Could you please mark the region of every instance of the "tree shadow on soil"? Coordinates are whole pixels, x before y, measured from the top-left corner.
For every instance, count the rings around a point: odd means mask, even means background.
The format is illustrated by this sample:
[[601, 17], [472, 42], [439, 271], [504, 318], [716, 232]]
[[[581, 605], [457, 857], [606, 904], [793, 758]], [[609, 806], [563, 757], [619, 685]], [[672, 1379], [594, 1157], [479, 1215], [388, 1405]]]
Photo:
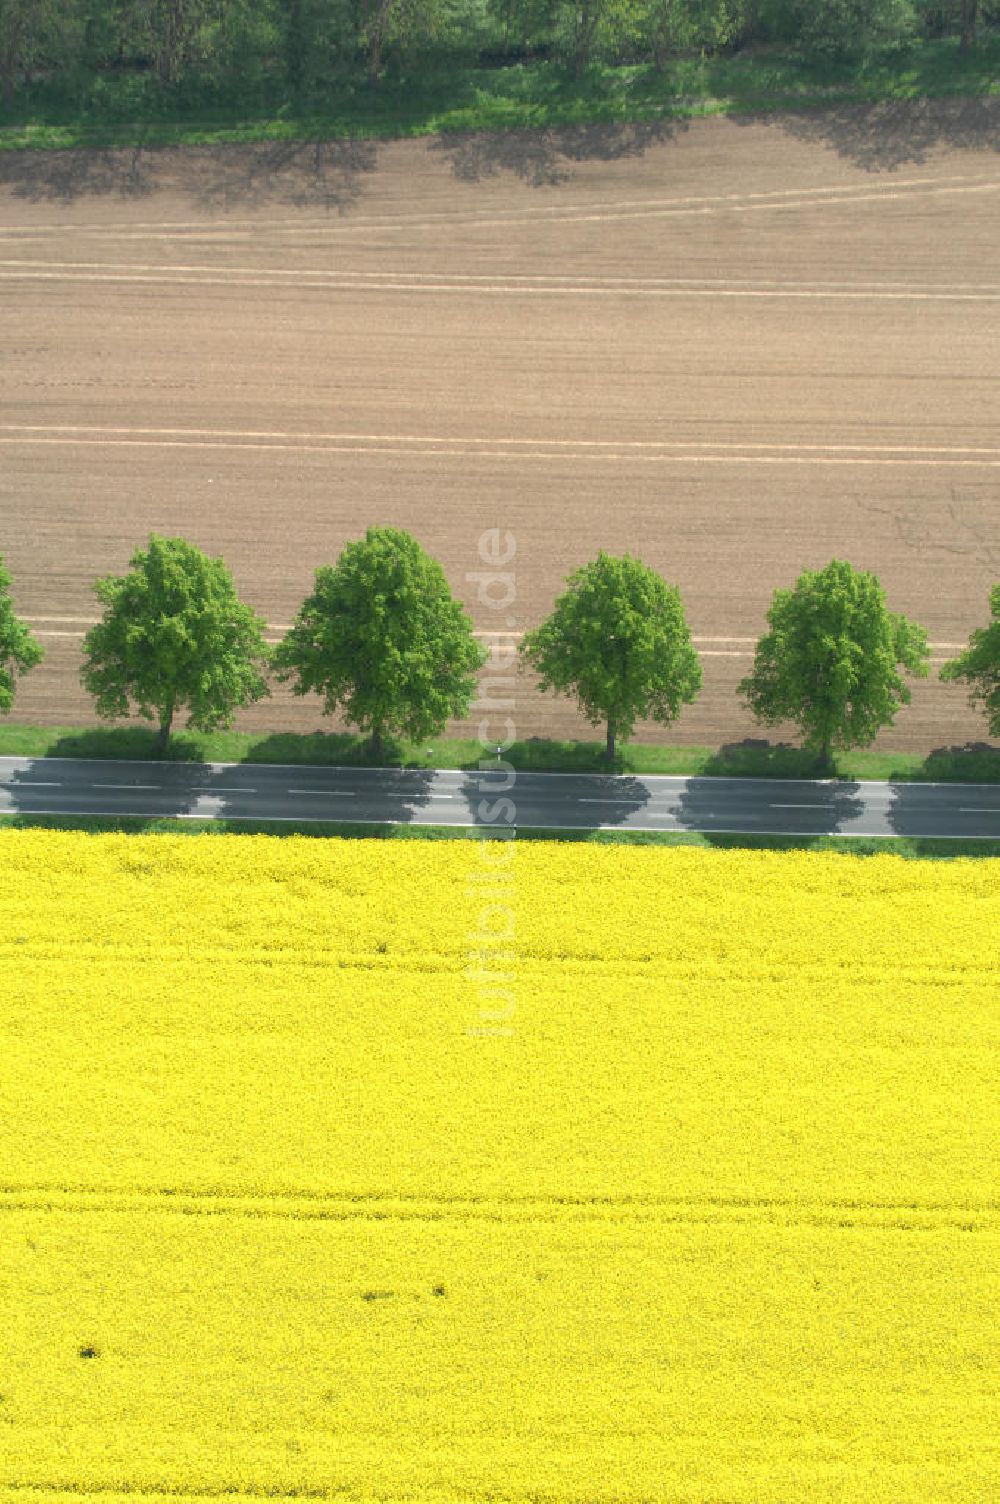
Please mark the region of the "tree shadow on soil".
[[363, 192], [363, 179], [378, 166], [378, 144], [371, 140], [342, 140], [277, 142], [231, 147], [202, 148], [208, 156], [198, 182], [197, 200], [207, 206], [220, 207], [276, 205], [333, 210], [342, 213], [354, 205]]
[[368, 140], [277, 142], [190, 147], [143, 147], [0, 152], [0, 186], [22, 200], [70, 203], [84, 198], [107, 197], [136, 200], [167, 189], [203, 207], [226, 208], [281, 206], [346, 212], [362, 195], [365, 177], [377, 168], [378, 143]]
[[768, 125], [804, 142], [831, 147], [840, 155], [868, 172], [892, 171], [906, 164], [921, 164], [935, 151], [962, 149], [1000, 152], [1000, 96], [936, 98], [845, 104], [830, 109], [733, 116], [736, 125]]
[[35, 202], [54, 201], [69, 203], [86, 197], [116, 197], [122, 199], [141, 199], [153, 193], [158, 185], [156, 154], [135, 146], [131, 148], [9, 151], [0, 153], [0, 187], [8, 189], [15, 197]]
[[673, 139], [679, 130], [687, 130], [687, 120], [672, 120], [630, 123], [604, 123], [552, 128], [515, 128], [493, 132], [445, 133], [431, 143], [431, 150], [445, 156], [456, 179], [474, 183], [509, 172], [532, 187], [557, 186], [572, 177], [571, 163], [593, 160], [611, 161], [643, 155], [650, 146]]

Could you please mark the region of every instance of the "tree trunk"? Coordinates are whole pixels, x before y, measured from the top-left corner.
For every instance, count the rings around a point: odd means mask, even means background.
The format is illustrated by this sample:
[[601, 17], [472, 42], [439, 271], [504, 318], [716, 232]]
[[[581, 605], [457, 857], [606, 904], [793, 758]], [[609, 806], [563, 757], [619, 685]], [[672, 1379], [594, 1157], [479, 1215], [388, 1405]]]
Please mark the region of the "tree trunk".
[[607, 729], [606, 752], [606, 757], [609, 763], [613, 763], [615, 758], [616, 746], [616, 730], [615, 723], [609, 719]]
[[381, 756], [383, 744], [382, 732], [380, 727], [374, 726], [372, 730], [369, 747], [371, 757], [374, 761]]
[[289, 0], [285, 47], [286, 75], [291, 90], [294, 96], [298, 97], [301, 91], [303, 75], [304, 43], [304, 29], [302, 11], [302, 0]]
[[4, 34], [0, 40], [0, 97], [5, 111], [9, 112], [13, 110], [15, 99], [22, 28], [20, 24], [21, 17], [17, 12], [4, 20]]
[[975, 45], [978, 14], [978, 0], [961, 0], [960, 29], [960, 50], [964, 53], [970, 52]]
[[376, 89], [379, 85], [381, 73], [381, 38], [376, 37], [369, 44], [368, 78], [369, 88]]
[[164, 757], [168, 748], [171, 729], [174, 712], [174, 706], [172, 704], [162, 712], [160, 721], [156, 747], [157, 754]]
[[591, 49], [597, 22], [596, 7], [598, 0], [578, 0], [578, 7], [573, 61], [575, 78], [581, 78], [590, 60]]
[[176, 37], [174, 8], [171, 0], [168, 3], [162, 15], [158, 54], [156, 58], [157, 75], [161, 84], [170, 84], [174, 80]]
[[367, 3], [365, 7], [365, 16], [372, 15], [372, 22], [367, 34], [368, 62], [368, 81], [371, 88], [376, 90], [380, 81], [383, 64], [383, 55], [392, 0], [376, 0], [370, 11]]
[[189, 0], [164, 0], [163, 8], [159, 15], [159, 49], [156, 60], [158, 77], [163, 85], [175, 85], [180, 78], [192, 22]]

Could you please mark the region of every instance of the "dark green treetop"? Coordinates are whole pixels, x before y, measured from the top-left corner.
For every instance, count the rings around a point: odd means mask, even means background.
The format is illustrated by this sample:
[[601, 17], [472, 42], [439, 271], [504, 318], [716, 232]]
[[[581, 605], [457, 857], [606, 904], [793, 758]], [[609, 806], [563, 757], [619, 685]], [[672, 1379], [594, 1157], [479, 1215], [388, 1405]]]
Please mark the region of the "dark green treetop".
[[10, 593], [12, 577], [0, 557], [0, 713], [8, 713], [13, 704], [17, 677], [28, 672], [40, 662], [44, 655], [43, 650], [24, 623], [16, 616]]
[[850, 748], [869, 745], [881, 729], [892, 724], [898, 708], [910, 701], [910, 691], [900, 671], [923, 677], [927, 674], [928, 641], [924, 628], [888, 610], [883, 589], [874, 574], [856, 570], [847, 562], [835, 559], [820, 571], [803, 571], [793, 589], [776, 590], [767, 617], [769, 631], [758, 640], [752, 671], [737, 687], [757, 720], [768, 726], [790, 721], [798, 726], [807, 748], [815, 750], [822, 765], [828, 764], [832, 747]]
[[372, 755], [379, 756], [385, 736], [403, 736], [416, 741], [441, 732], [449, 719], [465, 717], [474, 697], [477, 672], [487, 657], [460, 602], [453, 598], [441, 566], [407, 532], [387, 527], [372, 527], [363, 539], [348, 543], [334, 566], [323, 566], [316, 570], [314, 590], [301, 605], [292, 627], [277, 648], [274, 661], [278, 679], [291, 682], [294, 694], [319, 693], [327, 715], [340, 710], [347, 721], [370, 736]]
[[263, 674], [270, 653], [262, 636], [265, 622], [239, 599], [230, 572], [221, 558], [211, 558], [186, 540], [152, 535], [147, 549], [134, 552], [127, 575], [102, 577], [94, 586], [104, 617], [86, 633], [81, 680], [95, 698], [97, 714], [108, 719], [126, 716], [133, 706], [141, 717], [159, 722], [159, 750], [166, 750], [175, 715], [186, 708], [190, 728], [206, 731], [229, 728], [236, 710], [269, 694]]
[[608, 760], [614, 759], [617, 739], [628, 739], [638, 719], [651, 719], [666, 726], [676, 719], [685, 703], [693, 701], [701, 685], [701, 665], [692, 643], [679, 591], [635, 556], [614, 557], [603, 552], [568, 577], [568, 588], [556, 601], [551, 615], [536, 629], [526, 634], [520, 648], [522, 662], [536, 671], [542, 689], [575, 697], [590, 723], [606, 725]]
[[963, 681], [968, 685], [970, 704], [983, 708], [991, 736], [1000, 737], [1000, 583], [990, 590], [989, 601], [992, 623], [972, 632], [967, 649], [942, 667], [939, 678], [946, 681]]

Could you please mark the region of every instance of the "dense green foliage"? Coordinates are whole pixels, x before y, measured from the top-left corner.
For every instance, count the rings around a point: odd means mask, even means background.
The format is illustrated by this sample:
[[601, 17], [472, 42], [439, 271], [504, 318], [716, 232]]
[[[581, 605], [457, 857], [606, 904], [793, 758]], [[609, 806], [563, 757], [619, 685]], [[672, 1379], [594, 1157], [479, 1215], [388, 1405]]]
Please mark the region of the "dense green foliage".
[[755, 717], [767, 726], [790, 720], [800, 728], [807, 748], [816, 751], [822, 764], [828, 764], [832, 746], [847, 748], [870, 745], [880, 730], [892, 725], [898, 706], [909, 703], [910, 693], [899, 669], [924, 678], [929, 654], [925, 630], [903, 616], [888, 612], [881, 584], [873, 574], [855, 570], [846, 561], [834, 560], [821, 571], [804, 571], [792, 590], [776, 590], [767, 617], [770, 629], [758, 642], [751, 674], [737, 686]]
[[43, 659], [43, 651], [26, 626], [15, 614], [10, 594], [12, 579], [0, 556], [0, 713], [6, 713], [12, 708], [17, 676], [27, 672]]
[[104, 609], [103, 619], [87, 632], [84, 642], [83, 686], [95, 697], [97, 713], [108, 720], [128, 715], [132, 703], [143, 718], [159, 721], [161, 750], [167, 743], [175, 714], [187, 707], [189, 726], [202, 732], [230, 727], [235, 710], [269, 694], [261, 669], [269, 657], [262, 633], [265, 622], [239, 600], [230, 574], [221, 558], [211, 559], [182, 538], [151, 537], [147, 551], [137, 550], [132, 556], [128, 575], [105, 577], [96, 582], [95, 592]]
[[384, 736], [403, 736], [416, 741], [441, 732], [449, 719], [467, 715], [475, 692], [475, 675], [487, 656], [474, 637], [470, 619], [451, 593], [443, 571], [408, 533], [393, 528], [370, 528], [364, 539], [346, 545], [335, 567], [323, 566], [316, 571], [314, 592], [301, 605], [292, 627], [276, 650], [274, 661], [279, 681], [291, 680], [294, 694], [319, 693], [328, 714], [340, 709], [346, 721], [371, 735], [371, 754], [378, 756]]
[[0, 101], [8, 117], [30, 108], [51, 113], [59, 106], [84, 119], [133, 120], [196, 115], [222, 109], [327, 114], [366, 110], [365, 102], [385, 87], [505, 66], [547, 64], [576, 80], [605, 65], [638, 65], [660, 73], [677, 58], [707, 58], [738, 52], [781, 49], [818, 68], [901, 50], [926, 39], [953, 34], [970, 53], [987, 28], [1000, 20], [1000, 0], [0, 0]]
[[990, 734], [1000, 737], [1000, 583], [991, 590], [989, 600], [992, 621], [990, 625], [972, 632], [968, 649], [943, 666], [939, 677], [946, 681], [964, 681], [969, 688], [971, 704], [982, 708], [986, 715]]
[[[0, 738], [2, 754], [197, 759], [460, 767], [478, 764], [486, 737], [440, 741], [448, 722], [468, 717], [487, 656], [441, 568], [407, 532], [371, 527], [364, 539], [347, 545], [335, 566], [317, 569], [314, 588], [276, 652], [262, 638], [266, 623], [238, 598], [228, 568], [182, 539], [152, 536], [147, 549], [133, 553], [129, 574], [99, 579], [94, 588], [105, 614], [84, 637], [82, 679], [104, 720], [137, 714], [160, 724], [158, 734], [127, 726], [102, 731], [8, 727]], [[621, 771], [791, 777], [814, 776], [817, 758], [838, 775], [992, 782], [1000, 778], [1000, 751], [979, 745], [937, 750], [924, 760], [895, 753], [831, 755], [870, 745], [911, 697], [903, 672], [925, 678], [929, 653], [925, 629], [889, 611], [878, 579], [836, 559], [819, 572], [804, 571], [793, 589], [775, 591], [751, 672], [736, 688], [763, 725], [797, 724], [805, 745], [747, 743], [721, 748], [622, 747], [642, 718], [670, 725], [701, 688], [701, 670], [678, 590], [638, 559], [601, 554], [571, 574], [548, 619], [522, 639], [518, 660], [537, 674], [540, 688], [574, 697], [590, 723], [607, 727], [606, 743], [527, 741], [513, 743], [503, 753], [511, 765], [527, 770], [588, 771], [610, 763]], [[299, 695], [319, 693], [325, 714], [339, 713], [369, 739], [346, 733], [232, 733], [235, 711], [269, 694], [265, 675], [270, 668]], [[968, 649], [942, 667], [941, 680], [966, 682], [972, 704], [985, 710], [991, 735], [1000, 737], [1000, 584], [990, 591], [991, 624], [972, 632]], [[44, 652], [12, 608], [10, 575], [0, 559], [0, 713], [12, 707], [16, 677], [40, 663]], [[189, 735], [169, 738], [176, 714], [187, 707]]]
[[638, 719], [650, 719], [666, 726], [676, 719], [684, 703], [691, 703], [701, 686], [701, 671], [678, 590], [633, 556], [613, 557], [601, 551], [595, 560], [572, 573], [568, 580], [569, 589], [557, 599], [552, 613], [541, 626], [523, 637], [520, 649], [522, 662], [537, 672], [541, 689], [574, 696], [590, 723], [607, 725], [607, 759], [614, 760], [617, 737], [628, 739]]

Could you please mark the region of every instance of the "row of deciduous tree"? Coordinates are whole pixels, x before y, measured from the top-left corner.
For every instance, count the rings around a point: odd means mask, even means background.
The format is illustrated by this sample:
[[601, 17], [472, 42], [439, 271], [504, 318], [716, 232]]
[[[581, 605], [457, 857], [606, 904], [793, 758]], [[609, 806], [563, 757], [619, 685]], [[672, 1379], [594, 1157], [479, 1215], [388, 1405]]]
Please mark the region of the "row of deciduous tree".
[[958, 30], [965, 48], [974, 46], [978, 23], [1000, 15], [1000, 0], [2, 0], [0, 7], [0, 95], [6, 108], [13, 106], [18, 89], [41, 80], [56, 85], [64, 95], [89, 96], [95, 81], [145, 74], [162, 90], [186, 86], [202, 99], [252, 95], [329, 98], [337, 83], [355, 75], [376, 83], [388, 67], [403, 72], [429, 56], [471, 64], [541, 55], [580, 73], [593, 61], [645, 62], [662, 69], [672, 56], [771, 42], [797, 49], [808, 58], [850, 57], [906, 43], [921, 34]]
[[[286, 636], [273, 647], [265, 638], [266, 622], [239, 598], [226, 564], [180, 538], [151, 537], [147, 549], [135, 551], [126, 575], [102, 577], [94, 587], [104, 614], [84, 637], [82, 679], [103, 719], [123, 718], [133, 711], [159, 725], [161, 750], [165, 750], [176, 716], [186, 710], [188, 726], [205, 732], [229, 727], [237, 710], [268, 695], [267, 669], [299, 695], [317, 693], [327, 714], [337, 713], [368, 736], [375, 757], [387, 736], [419, 741], [440, 733], [449, 719], [468, 716], [476, 695], [477, 674], [489, 658], [439, 565], [404, 531], [376, 527], [345, 547], [336, 565], [321, 567]], [[819, 571], [804, 571], [792, 589], [776, 590], [750, 673], [738, 687], [755, 717], [765, 725], [793, 722], [823, 764], [834, 749], [869, 745], [911, 696], [904, 675], [927, 676], [929, 651], [925, 629], [889, 610], [877, 577], [836, 559]], [[601, 554], [571, 574], [548, 619], [521, 639], [520, 662], [535, 671], [543, 690], [574, 697], [590, 723], [606, 727], [608, 759], [641, 719], [669, 726], [701, 688], [701, 670], [678, 589], [635, 557]], [[941, 678], [966, 682], [972, 703], [984, 709], [992, 735], [1000, 735], [1000, 583], [990, 592], [991, 625], [973, 632], [967, 650], [941, 668]], [[11, 710], [17, 677], [40, 663], [43, 650], [13, 610], [10, 576], [0, 560], [0, 711]]]

